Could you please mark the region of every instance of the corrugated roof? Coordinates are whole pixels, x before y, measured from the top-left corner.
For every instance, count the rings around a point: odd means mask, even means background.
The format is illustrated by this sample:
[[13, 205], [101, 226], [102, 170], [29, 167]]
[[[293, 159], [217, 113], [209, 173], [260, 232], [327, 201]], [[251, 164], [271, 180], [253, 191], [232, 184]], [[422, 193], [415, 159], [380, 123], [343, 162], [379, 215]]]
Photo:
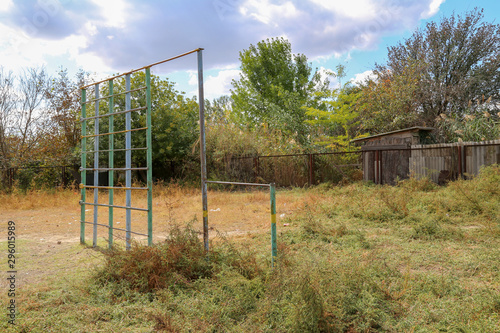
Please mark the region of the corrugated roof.
[[378, 137], [380, 137], [392, 134], [404, 132], [409, 131], [415, 131], [419, 130], [424, 131], [431, 131], [435, 129], [430, 127], [414, 126], [416, 127], [407, 128], [399, 130], [392, 131], [384, 133], [374, 135], [367, 137], [351, 140], [351, 142], [361, 142], [370, 139]]

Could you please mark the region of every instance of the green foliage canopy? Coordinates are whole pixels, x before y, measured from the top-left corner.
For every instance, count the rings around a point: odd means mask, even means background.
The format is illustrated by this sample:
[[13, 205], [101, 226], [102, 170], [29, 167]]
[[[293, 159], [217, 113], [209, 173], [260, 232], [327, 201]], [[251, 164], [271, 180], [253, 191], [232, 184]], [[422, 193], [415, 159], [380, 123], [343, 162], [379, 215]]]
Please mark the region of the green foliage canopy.
[[304, 106], [313, 106], [315, 92], [325, 90], [328, 85], [327, 81], [322, 80], [318, 71], [312, 72], [312, 68], [307, 62], [306, 56], [302, 54], [294, 55], [291, 51], [291, 44], [282, 37], [259, 42], [240, 52], [241, 70], [240, 79], [232, 82], [233, 88], [231, 96], [233, 101], [233, 111], [237, 116], [239, 123], [249, 128], [255, 128], [263, 125], [276, 130], [280, 130], [284, 135], [295, 137], [301, 142], [305, 141], [307, 131], [306, 116]]
[[[153, 167], [159, 167], [164, 166], [166, 160], [180, 160], [189, 154], [192, 146], [198, 137], [199, 133], [197, 122], [198, 118], [198, 104], [195, 98], [188, 98], [174, 89], [174, 84], [167, 79], [163, 79], [151, 74], [152, 122], [152, 135]], [[146, 107], [146, 90], [139, 90], [131, 93], [131, 108]], [[132, 123], [131, 128], [146, 128], [146, 111], [131, 112]], [[146, 147], [146, 135], [144, 131], [132, 132], [132, 147]], [[132, 74], [131, 85], [132, 90], [144, 87], [145, 83], [145, 75], [142, 71]], [[132, 156], [132, 164], [146, 166], [146, 151], [133, 151]], [[114, 131], [120, 131], [125, 129], [125, 115], [114, 116]], [[115, 111], [121, 111], [125, 109], [125, 94], [115, 96], [114, 102]], [[125, 92], [125, 78], [114, 79], [113, 93]], [[124, 148], [125, 142], [124, 134], [115, 134], [115, 149]], [[115, 153], [115, 165], [124, 164], [124, 153]], [[108, 122], [102, 122], [100, 132], [108, 131]], [[109, 93], [108, 86], [102, 88], [102, 95], [106, 97]], [[102, 104], [100, 113], [106, 113], [105, 109], [109, 107], [106, 102]], [[107, 140], [101, 140], [102, 149], [107, 149]], [[92, 124], [88, 124], [91, 129]]]
[[360, 95], [358, 88], [347, 85], [341, 88], [332, 90], [327, 92], [322, 92], [318, 93], [319, 97], [323, 98], [326, 106], [325, 110], [312, 107], [308, 107], [306, 114], [312, 118], [306, 121], [315, 127], [319, 130], [317, 143], [328, 148], [341, 149], [348, 149], [350, 140], [360, 137], [359, 128], [359, 115], [354, 106]]
[[500, 97], [500, 25], [483, 22], [484, 15], [482, 10], [474, 9], [463, 16], [459, 15], [443, 18], [438, 23], [429, 21], [423, 29], [416, 30], [411, 37], [388, 49], [388, 60], [386, 65], [377, 65], [375, 72], [376, 79], [367, 81], [364, 86], [365, 107], [363, 115], [367, 120], [368, 129], [375, 132], [381, 132], [415, 125], [440, 126], [436, 118], [442, 114], [462, 120], [467, 113], [483, 111], [475, 108], [484, 97], [492, 97], [491, 107], [495, 108]]

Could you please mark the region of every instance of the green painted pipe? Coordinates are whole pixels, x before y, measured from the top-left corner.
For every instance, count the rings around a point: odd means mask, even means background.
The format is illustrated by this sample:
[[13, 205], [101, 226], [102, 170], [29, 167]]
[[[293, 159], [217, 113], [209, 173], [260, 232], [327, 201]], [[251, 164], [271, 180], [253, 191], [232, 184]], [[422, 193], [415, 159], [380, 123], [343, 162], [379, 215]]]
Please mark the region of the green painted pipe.
[[[109, 138], [109, 146], [108, 163], [110, 168], [108, 176], [108, 186], [110, 186], [109, 193], [109, 205], [110, 205], [108, 213], [109, 225], [108, 236], [109, 248], [111, 249], [113, 245], [113, 225], [114, 213], [113, 209], [114, 201], [114, 189], [112, 188], [114, 183], [114, 151], [114, 135], [110, 133]], [[114, 111], [113, 80], [109, 80], [109, 113], [112, 114]], [[109, 115], [109, 132], [112, 133], [114, 132], [114, 115]]]
[[273, 268], [275, 263], [277, 255], [277, 237], [276, 232], [277, 234], [276, 225], [276, 207], [275, 184], [271, 182], [270, 187], [270, 200], [271, 208], [270, 206], [271, 216], [271, 248], [272, 266]]
[[152, 176], [152, 136], [151, 93], [151, 86], [150, 69], [149, 67], [145, 69], [146, 79], [146, 91], [147, 113], [146, 125], [147, 129], [146, 137], [147, 155], [147, 194], [148, 224], [148, 245], [151, 246], [153, 238], [153, 219], [152, 206], [153, 208], [152, 199], [152, 189], [153, 185]]
[[[81, 184], [86, 185], [86, 171], [82, 169], [86, 168], [86, 149], [87, 151], [86, 142], [86, 137], [85, 139], [86, 131], [86, 127], [87, 125], [86, 120], [83, 120], [81, 124], [81, 130], [82, 136], [81, 143], [81, 152], [82, 150], [81, 159], [81, 164], [82, 168], [81, 175]], [[81, 202], [83, 203], [81, 206], [81, 221], [80, 240], [81, 244], [85, 244], [85, 209], [86, 193], [86, 189], [83, 185], [81, 188]], [[82, 114], [82, 118], [86, 118], [86, 89], [81, 89]]]

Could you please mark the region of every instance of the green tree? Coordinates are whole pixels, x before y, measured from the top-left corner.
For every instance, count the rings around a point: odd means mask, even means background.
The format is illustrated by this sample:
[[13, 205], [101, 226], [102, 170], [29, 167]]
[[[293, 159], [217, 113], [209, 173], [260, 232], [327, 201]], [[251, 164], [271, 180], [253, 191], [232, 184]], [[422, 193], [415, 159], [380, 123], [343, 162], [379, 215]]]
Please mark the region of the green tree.
[[80, 118], [81, 108], [81, 93], [80, 88], [89, 82], [90, 74], [81, 70], [75, 75], [75, 79], [71, 79], [68, 74], [67, 69], [61, 69], [56, 77], [51, 79], [45, 92], [45, 97], [48, 104], [48, 112], [52, 123], [50, 134], [47, 139], [47, 143], [50, 147], [52, 160], [56, 159], [62, 164], [67, 163], [74, 164], [78, 164], [80, 159], [79, 150], [81, 130]]
[[5, 73], [3, 67], [0, 66], [0, 168], [6, 168], [10, 166], [12, 155], [12, 146], [10, 142], [12, 135], [12, 128], [14, 121], [14, 115], [17, 101], [17, 97], [14, 84], [14, 75], [10, 72]]
[[[316, 130], [317, 144], [329, 148], [340, 149], [344, 150], [349, 148], [350, 140], [363, 136], [359, 133], [360, 127], [359, 115], [356, 105], [360, 97], [360, 88], [348, 82], [341, 87], [326, 91], [317, 92], [316, 96], [320, 98], [321, 103], [320, 108], [310, 107], [306, 107], [306, 113], [309, 117], [307, 123], [311, 124]], [[340, 83], [345, 74], [345, 67], [341, 65], [337, 65], [337, 73], [332, 73], [338, 78]]]
[[45, 136], [50, 126], [49, 118], [46, 111], [44, 93], [46, 89], [49, 78], [44, 68], [37, 68], [33, 67], [24, 69], [21, 74], [16, 76], [11, 73], [4, 73], [2, 68], [0, 68], [0, 167], [12, 167], [23, 166], [36, 161], [43, 156], [43, 152], [40, 148], [40, 143]]
[[240, 52], [241, 70], [240, 79], [232, 82], [233, 88], [231, 96], [233, 101], [233, 111], [236, 115], [239, 123], [249, 128], [255, 128], [263, 125], [270, 129], [279, 130], [286, 136], [293, 136], [301, 142], [306, 142], [307, 131], [306, 116], [304, 106], [314, 106], [315, 99], [314, 92], [326, 90], [329, 81], [322, 81], [318, 70], [313, 73], [305, 55], [301, 54], [294, 55], [291, 51], [291, 44], [283, 38], [276, 38], [259, 42]]
[[422, 119], [422, 115], [416, 95], [419, 83], [418, 78], [417, 66], [408, 66], [400, 73], [396, 74], [390, 71], [380, 72], [375, 72], [376, 78], [368, 78], [361, 86], [361, 93], [357, 104], [362, 120], [361, 128], [372, 133], [380, 133], [420, 125], [426, 125], [426, 121]]
[[[457, 15], [441, 19], [440, 23], [430, 22], [422, 29], [415, 31], [411, 37], [388, 49], [388, 60], [386, 65], [377, 65], [375, 71], [376, 79], [368, 84], [368, 92], [374, 96], [367, 96], [367, 113], [387, 113], [387, 118], [379, 119], [378, 124], [371, 124], [372, 128], [387, 128], [386, 122], [405, 126], [409, 124], [416, 125], [438, 126], [437, 117], [443, 114], [449, 117], [462, 117], [467, 113], [470, 102], [475, 105], [486, 96], [493, 99], [491, 106], [495, 106], [500, 97], [500, 25], [483, 22], [484, 15], [482, 10], [474, 9], [463, 16]], [[380, 96], [376, 91], [391, 92], [396, 98], [395, 102], [388, 96]], [[389, 89], [375, 89], [373, 85], [390, 85]], [[373, 120], [378, 117], [371, 115], [367, 116]], [[392, 122], [397, 118], [402, 121]]]
[[[198, 104], [195, 98], [188, 98], [174, 89], [174, 84], [167, 79], [166, 80], [152, 74], [151, 78], [152, 118], [152, 142], [153, 166], [156, 170], [155, 174], [161, 176], [160, 171], [165, 169], [165, 163], [169, 160], [180, 161], [188, 155], [199, 135], [198, 122]], [[138, 90], [131, 93], [131, 109], [146, 106], [146, 90]], [[131, 112], [131, 128], [146, 128], [146, 111]], [[132, 144], [134, 148], [146, 147], [146, 131], [136, 131], [131, 134]], [[131, 89], [135, 90], [145, 86], [145, 73], [137, 72], [131, 75]], [[146, 166], [146, 151], [140, 150], [132, 152], [132, 163], [137, 166]], [[125, 129], [125, 115], [116, 115], [114, 119], [114, 131], [120, 131]], [[114, 100], [115, 111], [125, 110], [125, 94], [118, 94]], [[113, 92], [117, 94], [125, 91], [125, 77], [114, 80]], [[125, 144], [125, 134], [115, 134], [115, 149], [123, 149]], [[115, 154], [115, 165], [124, 165], [125, 152]], [[107, 117], [102, 119], [107, 119], [100, 123], [100, 132], [108, 131]], [[107, 85], [102, 88], [101, 96], [106, 96], [110, 94]], [[107, 149], [108, 140], [100, 140], [101, 149]], [[107, 103], [103, 103], [100, 113], [106, 113], [108, 107]], [[88, 124], [91, 129], [93, 124]]]
[[221, 123], [227, 123], [232, 121], [232, 102], [230, 96], [224, 95], [216, 98], [212, 101], [209, 100], [205, 100], [205, 118], [208, 126]]

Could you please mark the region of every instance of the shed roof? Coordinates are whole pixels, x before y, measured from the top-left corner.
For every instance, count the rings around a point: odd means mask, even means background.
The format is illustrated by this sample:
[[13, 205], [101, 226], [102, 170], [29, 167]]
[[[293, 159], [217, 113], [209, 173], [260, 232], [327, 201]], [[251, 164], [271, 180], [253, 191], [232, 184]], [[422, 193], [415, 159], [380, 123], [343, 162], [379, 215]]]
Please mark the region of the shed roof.
[[374, 135], [362, 138], [351, 140], [351, 142], [356, 143], [361, 142], [375, 138], [394, 134], [398, 133], [407, 132], [429, 131], [431, 131], [435, 129], [431, 127], [414, 126], [416, 127], [407, 128], [388, 132]]

